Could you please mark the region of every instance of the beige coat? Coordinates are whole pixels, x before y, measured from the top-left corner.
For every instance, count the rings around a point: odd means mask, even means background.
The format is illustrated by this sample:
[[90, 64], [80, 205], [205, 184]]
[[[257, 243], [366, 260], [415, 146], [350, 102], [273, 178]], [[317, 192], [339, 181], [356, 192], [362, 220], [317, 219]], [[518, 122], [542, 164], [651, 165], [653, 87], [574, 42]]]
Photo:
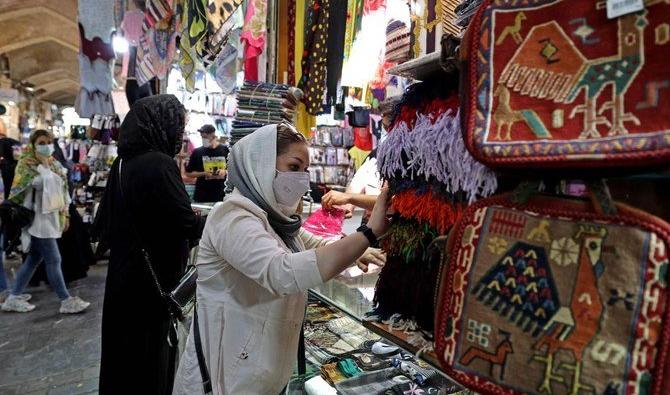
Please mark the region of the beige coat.
[[[269, 224], [266, 213], [239, 193], [235, 191], [210, 212], [200, 244], [197, 266], [198, 270], [197, 294], [199, 322], [205, 360], [210, 372], [214, 394], [261, 394], [278, 395], [289, 380], [295, 366], [300, 329], [304, 317], [307, 289], [322, 283], [314, 249], [325, 243], [301, 231], [301, 242], [307, 250], [292, 254]], [[176, 377], [173, 394], [203, 394], [202, 382], [191, 332]]]

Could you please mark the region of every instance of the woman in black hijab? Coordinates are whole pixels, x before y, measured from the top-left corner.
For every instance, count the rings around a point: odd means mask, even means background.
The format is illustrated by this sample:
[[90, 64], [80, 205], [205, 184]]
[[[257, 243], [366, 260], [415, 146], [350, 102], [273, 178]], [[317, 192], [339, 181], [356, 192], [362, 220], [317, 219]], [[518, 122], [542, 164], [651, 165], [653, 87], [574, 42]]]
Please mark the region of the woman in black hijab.
[[177, 349], [169, 345], [167, 339], [170, 329], [169, 314], [140, 251], [142, 247], [146, 249], [163, 290], [168, 291], [174, 288], [183, 273], [189, 250], [189, 244], [200, 237], [204, 223], [193, 211], [178, 168], [173, 158], [181, 150], [185, 121], [185, 109], [174, 95], [158, 95], [137, 100], [122, 123], [118, 146], [119, 156], [113, 164], [96, 225], [100, 237], [110, 244], [110, 259], [107, 277], [102, 320], [102, 350], [99, 394], [141, 393], [146, 394], [171, 394]]

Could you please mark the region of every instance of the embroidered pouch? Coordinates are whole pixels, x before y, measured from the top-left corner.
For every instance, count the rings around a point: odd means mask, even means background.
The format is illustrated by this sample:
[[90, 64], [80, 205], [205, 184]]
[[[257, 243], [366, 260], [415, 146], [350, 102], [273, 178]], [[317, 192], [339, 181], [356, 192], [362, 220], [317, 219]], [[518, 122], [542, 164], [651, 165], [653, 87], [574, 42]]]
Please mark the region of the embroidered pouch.
[[464, 385], [483, 394], [509, 395], [534, 394], [660, 395], [670, 393], [668, 353], [670, 345], [670, 331], [667, 284], [670, 224], [639, 210], [617, 203], [610, 204], [617, 214], [598, 214], [590, 201], [575, 198], [532, 196], [524, 203], [515, 203], [515, 194], [505, 194], [478, 201], [469, 207], [454, 227], [447, 243], [436, 312], [435, 338], [438, 357], [447, 374]]
[[667, 63], [667, 54], [670, 49], [670, 2], [663, 0], [645, 0], [645, 10], [607, 19], [606, 1], [584, 0], [535, 0], [515, 1], [485, 0], [470, 24], [461, 52], [463, 64], [464, 126], [466, 145], [475, 157], [491, 167], [541, 167], [564, 168], [642, 166], [665, 164], [670, 160], [670, 118], [666, 113], [670, 106], [670, 68]]

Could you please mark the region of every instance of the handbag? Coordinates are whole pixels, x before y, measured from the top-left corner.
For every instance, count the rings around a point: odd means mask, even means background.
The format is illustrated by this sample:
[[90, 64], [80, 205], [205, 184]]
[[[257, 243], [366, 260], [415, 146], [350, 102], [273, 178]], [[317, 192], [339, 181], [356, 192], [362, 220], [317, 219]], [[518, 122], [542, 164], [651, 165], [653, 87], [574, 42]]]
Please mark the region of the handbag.
[[[172, 330], [168, 333], [167, 340], [171, 347], [177, 344], [177, 321], [183, 321], [195, 304], [197, 273], [195, 265], [189, 265], [185, 273], [173, 290], [168, 292], [164, 291], [159, 281], [155, 271], [149, 254], [146, 248], [143, 244], [141, 235], [132, 223], [131, 226], [135, 235], [140, 244], [140, 252], [150, 272], [157, 290], [166, 303], [171, 323]], [[126, 200], [124, 192], [122, 177], [122, 166], [123, 160], [120, 158], [118, 174], [120, 190], [123, 200]], [[191, 251], [192, 258], [197, 256], [197, 247]], [[196, 261], [193, 258], [192, 262]]]
[[360, 107], [354, 106], [351, 111], [347, 112], [348, 120], [350, 126], [355, 127], [368, 127], [370, 122], [370, 109], [367, 107]]
[[562, 169], [652, 167], [667, 164], [670, 160], [670, 119], [663, 110], [670, 106], [670, 71], [666, 59], [670, 37], [667, 22], [670, 18], [670, 2], [656, 0], [644, 1], [644, 10], [609, 19], [604, 2], [577, 0], [552, 0], [500, 1], [484, 0], [471, 22], [460, 50], [462, 90], [463, 131], [467, 149], [479, 160], [491, 167], [516, 168], [549, 168]]
[[637, 394], [660, 395], [670, 393], [670, 362], [668, 358], [670, 343], [670, 310], [668, 306], [668, 255], [670, 251], [670, 224], [648, 213], [611, 200], [604, 184], [591, 185], [591, 200], [538, 194], [535, 188], [526, 188], [478, 201], [467, 209], [450, 233], [444, 255], [437, 301], [435, 334], [438, 359], [448, 375], [472, 389], [486, 395], [555, 394]]

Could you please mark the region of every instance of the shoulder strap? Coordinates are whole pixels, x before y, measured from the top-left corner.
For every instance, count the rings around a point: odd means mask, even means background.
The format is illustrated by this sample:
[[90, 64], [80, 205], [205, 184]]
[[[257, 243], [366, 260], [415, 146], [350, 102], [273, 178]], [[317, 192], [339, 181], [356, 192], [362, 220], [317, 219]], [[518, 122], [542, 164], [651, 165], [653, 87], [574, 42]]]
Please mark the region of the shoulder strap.
[[203, 353], [201, 340], [200, 335], [197, 310], [198, 312], [198, 306], [196, 305], [194, 309], [193, 324], [193, 331], [194, 341], [196, 352], [198, 362], [203, 383], [203, 389], [205, 394], [212, 394], [212, 386], [210, 377], [206, 363]]
[[[166, 295], [161, 286], [155, 271], [151, 262], [149, 254], [142, 241], [140, 234], [136, 228], [134, 222], [131, 221], [130, 223], [132, 231], [140, 244], [140, 252], [149, 269], [153, 279], [156, 287], [162, 297]], [[122, 199], [125, 204], [127, 209], [130, 210], [130, 205], [125, 196], [124, 191], [122, 176], [122, 169], [123, 159], [120, 159], [119, 164], [118, 171], [119, 183], [119, 187]]]

